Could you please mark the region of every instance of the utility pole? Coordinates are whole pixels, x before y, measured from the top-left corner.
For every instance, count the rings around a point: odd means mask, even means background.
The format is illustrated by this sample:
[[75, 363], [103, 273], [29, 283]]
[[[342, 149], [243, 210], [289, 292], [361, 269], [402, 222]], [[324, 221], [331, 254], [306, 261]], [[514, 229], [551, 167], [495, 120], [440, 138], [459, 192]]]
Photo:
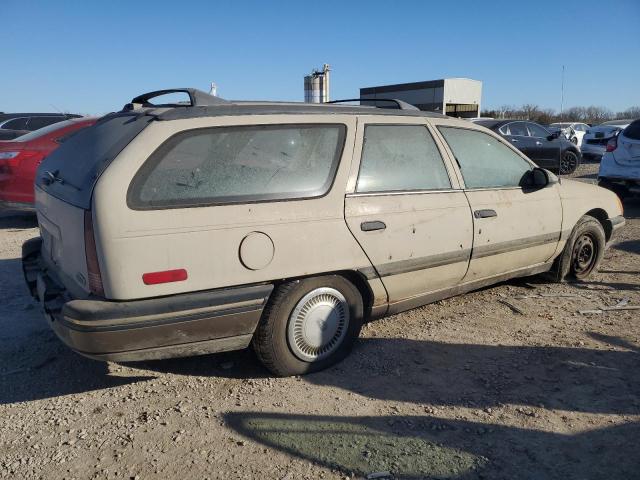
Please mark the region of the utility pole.
[[562, 68], [561, 85], [561, 99], [560, 114], [560, 118], [562, 121], [564, 98], [564, 81], [565, 67], [563, 64]]

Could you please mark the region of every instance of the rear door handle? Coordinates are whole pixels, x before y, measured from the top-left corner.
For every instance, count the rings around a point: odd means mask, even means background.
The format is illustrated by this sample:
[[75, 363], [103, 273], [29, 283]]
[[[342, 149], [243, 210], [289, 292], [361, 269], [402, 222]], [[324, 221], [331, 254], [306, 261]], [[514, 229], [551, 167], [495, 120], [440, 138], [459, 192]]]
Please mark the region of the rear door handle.
[[383, 230], [386, 229], [386, 225], [384, 222], [380, 221], [368, 221], [366, 222], [362, 222], [360, 226], [361, 230], [366, 232], [369, 231]]
[[511, 142], [516, 143], [519, 141], [516, 139], [511, 139]]
[[495, 210], [491, 209], [480, 209], [482, 210], [478, 210], [474, 211], [474, 217], [477, 218], [482, 218], [497, 217], [497, 213]]
[[536, 141], [536, 145], [541, 146], [542, 144], [542, 142], [538, 141]]

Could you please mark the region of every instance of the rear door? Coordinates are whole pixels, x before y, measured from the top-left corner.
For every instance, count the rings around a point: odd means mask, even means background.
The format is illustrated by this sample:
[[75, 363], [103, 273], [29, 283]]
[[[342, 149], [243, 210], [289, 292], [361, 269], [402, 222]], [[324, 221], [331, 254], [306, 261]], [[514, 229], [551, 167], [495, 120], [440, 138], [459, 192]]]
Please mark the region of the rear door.
[[531, 155], [527, 154], [530, 158], [534, 159], [539, 166], [546, 168], [559, 168], [561, 145], [560, 140], [548, 140], [549, 132], [541, 126], [531, 122], [526, 122], [526, 124], [532, 144]]
[[560, 235], [562, 216], [562, 209], [557, 185], [535, 190], [525, 190], [520, 186], [521, 178], [533, 168], [530, 163], [495, 136], [445, 120], [438, 120], [438, 128], [456, 159], [465, 185], [465, 191], [473, 212], [474, 232], [472, 255], [466, 281], [472, 281], [495, 276], [545, 263], [554, 255]]
[[379, 117], [359, 117], [352, 179], [345, 202], [345, 217], [350, 230], [365, 251], [374, 268], [366, 273], [369, 277], [379, 275], [387, 290], [392, 313], [395, 305], [413, 301], [420, 305], [420, 297], [427, 293], [455, 285], [463, 278], [468, 266], [472, 237], [472, 221], [468, 202], [432, 131], [423, 118], [392, 117], [381, 122]]

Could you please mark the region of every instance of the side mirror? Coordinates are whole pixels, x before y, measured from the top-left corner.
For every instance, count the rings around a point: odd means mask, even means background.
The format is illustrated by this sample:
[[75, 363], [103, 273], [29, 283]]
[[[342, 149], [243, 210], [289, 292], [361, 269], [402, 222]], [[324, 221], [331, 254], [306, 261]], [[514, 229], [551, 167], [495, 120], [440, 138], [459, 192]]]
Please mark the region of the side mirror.
[[555, 139], [559, 138], [562, 132], [555, 132], [548, 136], [547, 135], [547, 140], [550, 141], [554, 140]]
[[523, 177], [521, 183], [521, 187], [525, 189], [536, 190], [558, 183], [558, 177], [549, 171], [539, 167], [537, 167], [527, 172]]

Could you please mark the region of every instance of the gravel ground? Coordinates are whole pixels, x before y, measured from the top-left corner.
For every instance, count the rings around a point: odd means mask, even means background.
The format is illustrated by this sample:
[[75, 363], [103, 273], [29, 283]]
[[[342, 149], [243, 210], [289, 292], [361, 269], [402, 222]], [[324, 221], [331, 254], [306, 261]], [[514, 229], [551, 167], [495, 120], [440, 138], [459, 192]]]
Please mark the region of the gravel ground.
[[[579, 311], [625, 302], [640, 306], [640, 201], [626, 203], [627, 226], [606, 254], [600, 271], [588, 283], [552, 285], [534, 276], [443, 301], [369, 324], [350, 358], [330, 370], [300, 378], [270, 378], [250, 351], [174, 360], [129, 364], [102, 363], [83, 358], [64, 347], [49, 330], [23, 284], [19, 261], [20, 243], [38, 233], [30, 217], [0, 217], [0, 441], [0, 478], [190, 478], [331, 479], [361, 478], [373, 472], [391, 471], [398, 478], [584, 479], [640, 479], [640, 314], [630, 311], [582, 315]], [[591, 182], [598, 165], [587, 164], [575, 176]], [[501, 301], [510, 302], [521, 314]]]

